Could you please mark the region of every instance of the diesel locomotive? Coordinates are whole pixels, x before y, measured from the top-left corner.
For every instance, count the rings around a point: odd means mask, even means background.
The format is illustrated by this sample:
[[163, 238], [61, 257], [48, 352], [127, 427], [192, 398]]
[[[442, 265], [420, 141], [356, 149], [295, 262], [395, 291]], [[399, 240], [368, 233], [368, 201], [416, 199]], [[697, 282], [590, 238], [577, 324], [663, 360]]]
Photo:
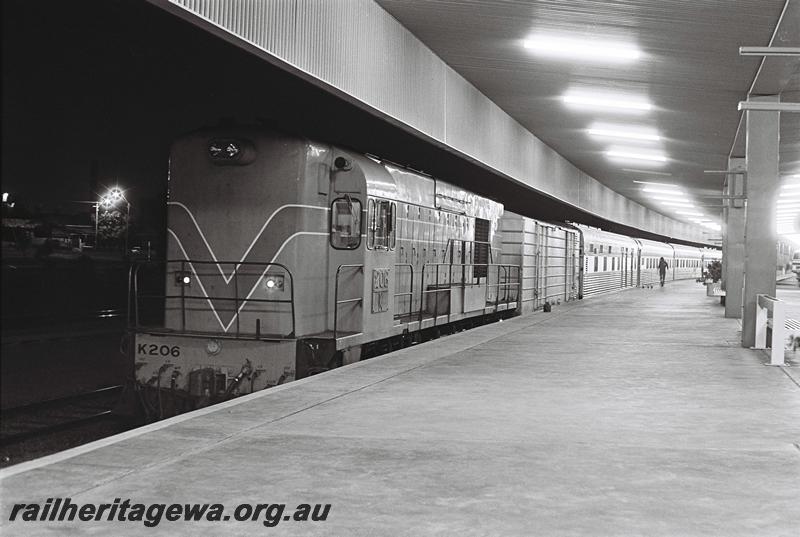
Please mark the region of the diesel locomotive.
[[418, 341], [425, 334], [435, 334], [602, 293], [656, 283], [658, 258], [664, 256], [671, 265], [671, 279], [696, 278], [716, 252], [622, 236], [576, 224], [543, 222], [504, 211], [502, 204], [422, 173], [372, 156], [258, 126], [208, 128], [181, 137], [171, 147], [168, 182], [167, 255], [163, 265], [137, 264], [130, 270], [129, 349], [142, 402], [159, 417], [278, 385]]

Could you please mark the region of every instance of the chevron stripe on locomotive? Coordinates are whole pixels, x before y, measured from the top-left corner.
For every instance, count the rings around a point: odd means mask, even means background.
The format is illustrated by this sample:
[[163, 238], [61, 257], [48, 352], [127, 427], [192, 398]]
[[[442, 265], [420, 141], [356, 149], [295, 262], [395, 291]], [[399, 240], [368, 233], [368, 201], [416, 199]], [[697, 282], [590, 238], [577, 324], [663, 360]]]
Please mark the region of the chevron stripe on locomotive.
[[647, 283], [653, 256], [667, 256], [675, 278], [697, 278], [710, 257], [719, 257], [719, 252], [632, 239], [579, 225], [547, 223], [505, 212], [502, 204], [418, 172], [373, 157], [264, 128], [231, 127], [201, 130], [175, 141], [170, 156], [166, 262], [134, 265], [131, 276], [131, 351], [144, 406], [161, 417], [291, 381], [454, 330], [596, 294], [633, 287]]

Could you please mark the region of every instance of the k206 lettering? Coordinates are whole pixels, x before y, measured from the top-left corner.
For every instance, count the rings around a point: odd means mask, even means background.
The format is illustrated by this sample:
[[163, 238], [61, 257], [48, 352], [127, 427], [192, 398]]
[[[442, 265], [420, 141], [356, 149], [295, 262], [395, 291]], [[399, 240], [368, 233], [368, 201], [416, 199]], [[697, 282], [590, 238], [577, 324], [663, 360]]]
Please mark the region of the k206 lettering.
[[176, 345], [172, 346], [166, 345], [139, 343], [137, 346], [137, 354], [142, 355], [167, 357], [165, 356], [180, 357], [180, 346]]

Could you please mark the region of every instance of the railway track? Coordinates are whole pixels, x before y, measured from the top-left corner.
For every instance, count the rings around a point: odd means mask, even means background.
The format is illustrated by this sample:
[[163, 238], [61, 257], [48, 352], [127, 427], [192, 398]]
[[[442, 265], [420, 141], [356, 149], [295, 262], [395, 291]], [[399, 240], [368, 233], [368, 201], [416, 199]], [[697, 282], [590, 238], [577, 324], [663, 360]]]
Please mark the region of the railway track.
[[53, 434], [72, 430], [104, 420], [114, 419], [112, 411], [123, 391], [123, 385], [115, 385], [81, 393], [42, 401], [2, 410], [0, 414], [0, 446], [5, 447], [33, 439], [42, 438]]
[[108, 321], [116, 319], [124, 321], [127, 311], [123, 308], [109, 308], [105, 309], [100, 309], [71, 316], [68, 319], [63, 316], [53, 315], [30, 316], [14, 317], [4, 317], [2, 320], [4, 331], [9, 331], [20, 330], [24, 331], [35, 330], [39, 327], [47, 327], [67, 325], [78, 323], [88, 323], [100, 321]]

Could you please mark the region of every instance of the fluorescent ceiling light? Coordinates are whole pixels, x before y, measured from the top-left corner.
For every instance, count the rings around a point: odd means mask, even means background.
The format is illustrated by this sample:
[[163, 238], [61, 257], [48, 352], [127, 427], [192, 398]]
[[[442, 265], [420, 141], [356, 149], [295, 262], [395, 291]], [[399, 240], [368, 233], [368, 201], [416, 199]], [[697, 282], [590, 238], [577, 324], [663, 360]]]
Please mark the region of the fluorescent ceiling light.
[[639, 113], [650, 111], [653, 107], [651, 103], [640, 96], [632, 96], [620, 94], [613, 94], [597, 92], [581, 91], [570, 91], [562, 97], [563, 102], [569, 105], [586, 108], [601, 109]]
[[610, 138], [639, 141], [653, 142], [662, 140], [655, 129], [650, 129], [633, 126], [618, 125], [600, 124], [595, 123], [587, 129], [587, 133], [595, 137]]
[[663, 163], [667, 161], [667, 157], [660, 153], [655, 153], [639, 152], [635, 150], [625, 149], [610, 149], [605, 153], [609, 158], [616, 159], [628, 159]]
[[650, 170], [646, 170], [626, 168], [622, 168], [622, 171], [645, 174], [647, 175], [664, 176], [672, 176], [672, 173], [665, 172], [661, 172]]
[[697, 217], [703, 216], [703, 214], [698, 212], [687, 211], [681, 210], [676, 210], [675, 212], [679, 214], [681, 214], [689, 216], [699, 216]]
[[688, 202], [662, 201], [660, 203], [663, 205], [680, 208], [689, 208], [694, 209], [698, 208], [692, 203]]
[[659, 195], [651, 196], [651, 199], [656, 201], [663, 202], [687, 203], [693, 203], [686, 198], [682, 195], [676, 194], [675, 197], [662, 197], [665, 195]]
[[644, 187], [642, 190], [645, 192], [657, 194], [662, 195], [667, 195], [671, 196], [684, 197], [683, 191], [676, 189], [670, 189], [650, 187]]
[[668, 188], [672, 188], [678, 190], [681, 188], [676, 185], [667, 183], [653, 182], [643, 181], [637, 180], [633, 180], [633, 182], [639, 184], [643, 184], [661, 187]]
[[800, 189], [800, 183], [786, 183], [780, 187], [784, 190], [793, 190]]
[[537, 35], [523, 42], [524, 47], [538, 54], [563, 58], [572, 58], [580, 60], [627, 63], [638, 59], [641, 55], [641, 51], [632, 43], [601, 40], [584, 38], [541, 35]]
[[796, 198], [800, 198], [800, 191], [794, 191], [789, 190], [789, 191], [780, 192], [778, 201], [780, 201], [783, 199]]

